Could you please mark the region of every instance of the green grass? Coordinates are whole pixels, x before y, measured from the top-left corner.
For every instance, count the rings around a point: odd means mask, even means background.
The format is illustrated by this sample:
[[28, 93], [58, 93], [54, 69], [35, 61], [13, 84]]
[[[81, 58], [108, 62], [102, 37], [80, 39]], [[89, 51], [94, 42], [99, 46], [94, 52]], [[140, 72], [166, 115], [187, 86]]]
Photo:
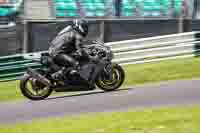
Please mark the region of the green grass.
[[[126, 80], [124, 84], [126, 86], [147, 83], [151, 83], [163, 81], [180, 79], [184, 79], [199, 78], [200, 76], [200, 58], [189, 58], [187, 59], [179, 59], [167, 61], [163, 61], [154, 63], [149, 63], [143, 64], [131, 65], [125, 66], [126, 74]], [[19, 86], [18, 80], [17, 82], [13, 82], [1, 83], [0, 86], [1, 91], [0, 96], [0, 101], [11, 101], [19, 99], [24, 99], [24, 97], [20, 94], [18, 86]]]
[[22, 123], [15, 125], [4, 125], [0, 126], [0, 132], [3, 133], [36, 133], [34, 132], [41, 133], [199, 133], [200, 129], [200, 107], [177, 107], [175, 108], [149, 109], [145, 111], [124, 112], [106, 113], [101, 113], [89, 115], [85, 115], [77, 117], [51, 119], [47, 120], [34, 121], [29, 123]]
[[12, 101], [17, 99], [21, 99], [23, 98], [20, 93], [20, 91], [18, 87], [19, 85], [19, 81], [11, 81], [13, 82], [8, 82], [0, 83], [0, 102], [5, 101]]
[[184, 79], [199, 78], [200, 76], [200, 58], [188, 58], [186, 59], [179, 59], [167, 61], [163, 61], [154, 63], [143, 64], [133, 65], [126, 66], [126, 71], [127, 77], [126, 75], [126, 80], [125, 84], [127, 85], [138, 84], [147, 83], [151, 83], [155, 82], [173, 80]]

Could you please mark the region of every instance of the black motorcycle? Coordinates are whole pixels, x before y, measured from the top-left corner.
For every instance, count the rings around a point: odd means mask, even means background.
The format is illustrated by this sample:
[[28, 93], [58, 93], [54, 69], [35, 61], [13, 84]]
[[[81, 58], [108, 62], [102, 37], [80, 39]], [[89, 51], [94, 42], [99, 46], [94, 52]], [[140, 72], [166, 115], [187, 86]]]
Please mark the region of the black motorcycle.
[[[63, 74], [63, 78], [59, 80], [52, 78], [52, 74], [63, 68], [63, 66], [57, 65], [60, 63], [55, 61], [50, 57], [48, 53], [42, 53], [40, 59], [33, 59], [33, 61], [36, 61], [42, 64], [45, 67], [38, 69], [34, 69], [29, 68], [20, 81], [20, 89], [23, 95], [28, 98], [32, 100], [41, 100], [47, 98], [53, 91], [58, 92], [81, 91], [88, 91], [93, 90], [97, 87], [105, 91], [113, 91], [119, 88], [123, 83], [125, 78], [125, 74], [123, 68], [119, 65], [111, 62], [113, 58], [113, 54], [110, 47], [106, 46], [102, 43], [96, 42], [90, 45], [83, 45], [83, 54], [80, 58], [75, 52], [72, 56], [78, 60], [79, 60], [81, 66], [78, 73], [69, 73], [74, 68], [70, 66], [67, 68], [69, 71]], [[91, 87], [91, 83], [92, 85], [94, 87]]]

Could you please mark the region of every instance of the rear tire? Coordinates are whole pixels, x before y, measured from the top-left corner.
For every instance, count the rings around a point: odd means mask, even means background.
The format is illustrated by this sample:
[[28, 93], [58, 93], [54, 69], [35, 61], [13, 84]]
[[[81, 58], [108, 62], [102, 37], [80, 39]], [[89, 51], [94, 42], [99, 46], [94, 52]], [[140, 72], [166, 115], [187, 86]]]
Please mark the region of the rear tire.
[[113, 91], [119, 88], [123, 83], [125, 79], [125, 73], [123, 69], [120, 65], [116, 64], [113, 64], [113, 69], [112, 67], [113, 71], [112, 70], [113, 74], [112, 72], [113, 76], [113, 79], [111, 80], [104, 80], [102, 76], [100, 76], [96, 82], [96, 85], [101, 89], [105, 91]]
[[[38, 83], [36, 84], [35, 82], [36, 85], [34, 85], [33, 84], [33, 80], [36, 80], [32, 78], [29, 74], [25, 74], [20, 81], [20, 89], [22, 94], [26, 97], [31, 100], [42, 100], [46, 98], [52, 93], [53, 89], [49, 88], [46, 88], [46, 89], [43, 93], [39, 95], [40, 94], [36, 95], [38, 94], [35, 95], [30, 91], [28, 87], [28, 83], [31, 82], [31, 86], [34, 87], [36, 87], [32, 89], [34, 90], [37, 86], [37, 88], [39, 87], [40, 90], [43, 90], [46, 86], [41, 84], [40, 82], [36, 81], [34, 81]], [[38, 86], [37, 85], [38, 84]]]

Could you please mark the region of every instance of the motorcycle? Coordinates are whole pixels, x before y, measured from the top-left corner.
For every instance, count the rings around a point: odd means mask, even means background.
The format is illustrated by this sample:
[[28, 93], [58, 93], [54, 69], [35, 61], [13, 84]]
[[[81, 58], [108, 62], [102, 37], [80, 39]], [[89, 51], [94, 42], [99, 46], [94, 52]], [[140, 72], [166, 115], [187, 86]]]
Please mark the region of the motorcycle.
[[[78, 73], [72, 74], [68, 72], [62, 74], [64, 78], [58, 80], [52, 78], [52, 74], [62, 69], [62, 66], [58, 65], [60, 63], [53, 60], [48, 53], [42, 53], [40, 59], [33, 59], [33, 61], [40, 63], [45, 67], [37, 69], [28, 68], [26, 72], [22, 77], [20, 81], [20, 89], [22, 94], [26, 97], [32, 100], [42, 100], [46, 98], [51, 95], [53, 91], [58, 92], [82, 91], [90, 91], [96, 89], [96, 87], [105, 91], [113, 91], [119, 88], [123, 84], [125, 77], [125, 73], [122, 67], [118, 64], [111, 62], [114, 56], [111, 48], [107, 46], [100, 42], [96, 41], [89, 45], [83, 45], [83, 54], [80, 58], [75, 52], [73, 55], [74, 58], [79, 60], [80, 64], [80, 69]], [[74, 70], [70, 65], [67, 69]], [[90, 87], [91, 83], [94, 87]]]

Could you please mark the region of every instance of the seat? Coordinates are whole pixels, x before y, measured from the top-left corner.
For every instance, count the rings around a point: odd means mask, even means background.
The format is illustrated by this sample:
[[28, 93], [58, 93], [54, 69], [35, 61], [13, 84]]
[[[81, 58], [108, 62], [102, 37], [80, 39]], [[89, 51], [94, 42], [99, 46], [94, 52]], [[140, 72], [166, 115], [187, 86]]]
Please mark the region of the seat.
[[96, 17], [94, 16], [100, 17], [105, 16], [105, 11], [106, 7], [105, 9], [105, 4], [104, 0], [82, 0], [81, 3], [82, 8], [84, 11], [85, 16], [90, 17]]
[[9, 6], [8, 6], [1, 7], [0, 5], [0, 17], [5, 17], [18, 12], [20, 11], [20, 7], [23, 1], [24, 0], [9, 0], [8, 4], [9, 2]]
[[175, 16], [179, 16], [181, 11], [181, 3], [182, 5], [181, 0], [174, 0], [174, 14]]
[[62, 2], [67, 3], [75, 3], [77, 1], [73, 0], [54, 0], [54, 3], [58, 3]]
[[123, 0], [122, 3], [121, 12], [121, 16], [125, 16], [130, 17], [135, 15], [136, 7], [137, 4], [136, 1], [130, 0]]
[[77, 17], [78, 15], [79, 14], [75, 11], [71, 11], [69, 10], [67, 11], [57, 11], [56, 14], [57, 17]]
[[56, 10], [77, 10], [78, 8], [76, 4], [77, 3], [70, 3], [58, 2], [60, 3], [56, 3]]
[[78, 8], [77, 4], [75, 0], [54, 0], [54, 6], [57, 18], [58, 17], [76, 17], [80, 14], [78, 14], [78, 10], [79, 6]]
[[0, 17], [4, 17], [9, 15], [16, 11], [16, 9], [14, 8], [0, 8]]
[[166, 15], [169, 15], [170, 5], [170, 1], [168, 0], [145, 0], [145, 2], [144, 0], [142, 4], [143, 6], [143, 12], [142, 16], [147, 17], [162, 17]]

